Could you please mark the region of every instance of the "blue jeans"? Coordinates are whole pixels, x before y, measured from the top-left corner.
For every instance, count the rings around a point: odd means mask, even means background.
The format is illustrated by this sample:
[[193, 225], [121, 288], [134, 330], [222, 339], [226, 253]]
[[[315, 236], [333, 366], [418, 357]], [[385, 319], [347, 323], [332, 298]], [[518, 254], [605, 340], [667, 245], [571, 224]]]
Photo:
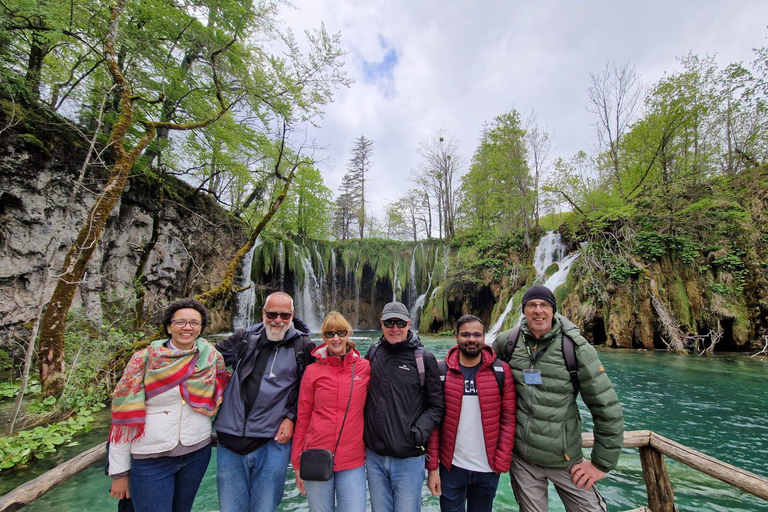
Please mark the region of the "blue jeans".
[[441, 487], [440, 506], [441, 512], [482, 512], [492, 512], [492, 506], [497, 490], [500, 475], [492, 472], [488, 473], [471, 471], [453, 465], [450, 471], [441, 465], [439, 470], [440, 474]]
[[219, 444], [217, 451], [217, 482], [220, 512], [275, 512], [282, 499], [290, 455], [291, 443], [281, 443], [271, 440], [258, 449], [246, 455], [240, 455]]
[[211, 444], [205, 447], [188, 454], [175, 457], [163, 457], [147, 459], [132, 459], [132, 464], [129, 482], [129, 489], [135, 512], [189, 512], [192, 508], [193, 502], [203, 477], [207, 469], [211, 455]]
[[421, 497], [423, 484], [425, 476], [425, 459], [424, 455], [402, 459], [379, 455], [370, 450], [366, 450], [366, 466], [368, 483], [372, 512], [419, 512], [421, 508]]
[[304, 481], [305, 489], [310, 512], [366, 512], [366, 478], [365, 465], [358, 468], [334, 472], [332, 478], [328, 481]]

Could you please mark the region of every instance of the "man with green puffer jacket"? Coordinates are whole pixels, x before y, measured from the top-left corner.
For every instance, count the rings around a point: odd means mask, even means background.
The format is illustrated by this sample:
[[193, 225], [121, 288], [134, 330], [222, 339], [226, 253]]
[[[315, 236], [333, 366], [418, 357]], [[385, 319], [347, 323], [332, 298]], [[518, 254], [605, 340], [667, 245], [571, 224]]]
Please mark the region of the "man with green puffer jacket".
[[[607, 507], [594, 484], [616, 467], [623, 442], [623, 413], [616, 394], [595, 350], [568, 319], [556, 313], [556, 302], [551, 290], [537, 284], [525, 292], [522, 303], [525, 317], [519, 329], [519, 334], [511, 354], [506, 348], [513, 329], [500, 333], [492, 345], [497, 355], [511, 366], [517, 392], [516, 432], [510, 478], [521, 512], [546, 512], [548, 508], [547, 481], [552, 481], [568, 512], [606, 512]], [[584, 459], [581, 446], [581, 419], [576, 402], [579, 391], [593, 418], [595, 443], [590, 460]], [[572, 381], [564, 356], [563, 334], [573, 340], [578, 377]]]

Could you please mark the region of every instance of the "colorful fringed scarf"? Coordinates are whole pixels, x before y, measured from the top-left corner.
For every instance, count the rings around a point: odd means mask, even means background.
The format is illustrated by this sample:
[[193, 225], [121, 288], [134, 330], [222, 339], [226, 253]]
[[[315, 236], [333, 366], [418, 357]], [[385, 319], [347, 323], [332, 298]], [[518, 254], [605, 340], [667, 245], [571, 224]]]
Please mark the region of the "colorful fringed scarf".
[[195, 347], [190, 350], [176, 350], [165, 347], [166, 340], [158, 340], [151, 343], [149, 347], [134, 354], [125, 369], [122, 377], [113, 394], [112, 407], [112, 424], [109, 437], [110, 442], [130, 442], [141, 438], [144, 433], [146, 414], [145, 401], [179, 385], [182, 397], [194, 410], [208, 416], [215, 415], [221, 403], [223, 392], [229, 377], [222, 356], [204, 338], [197, 338]]

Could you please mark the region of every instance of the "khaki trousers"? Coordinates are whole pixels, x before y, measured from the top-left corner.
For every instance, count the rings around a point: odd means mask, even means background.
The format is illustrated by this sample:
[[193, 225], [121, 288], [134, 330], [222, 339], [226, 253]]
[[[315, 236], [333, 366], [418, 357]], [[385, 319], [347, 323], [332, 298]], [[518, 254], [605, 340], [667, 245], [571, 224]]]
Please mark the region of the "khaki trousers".
[[548, 482], [551, 481], [564, 505], [567, 512], [607, 512], [607, 506], [605, 501], [599, 493], [594, 485], [588, 490], [576, 487], [569, 472], [570, 467], [580, 461], [577, 461], [565, 468], [548, 468], [529, 463], [514, 455], [510, 471], [510, 478], [514, 494], [519, 506], [520, 512], [548, 512]]

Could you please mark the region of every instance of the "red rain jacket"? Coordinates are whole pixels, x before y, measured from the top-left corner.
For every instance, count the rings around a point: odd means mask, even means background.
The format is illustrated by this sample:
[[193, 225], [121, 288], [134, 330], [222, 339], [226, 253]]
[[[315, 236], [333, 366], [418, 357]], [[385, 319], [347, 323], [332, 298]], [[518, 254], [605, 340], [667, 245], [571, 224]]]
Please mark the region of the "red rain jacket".
[[352, 363], [355, 362], [354, 385], [353, 394], [339, 444], [334, 460], [334, 471], [353, 469], [362, 466], [365, 461], [365, 447], [363, 441], [363, 429], [364, 423], [363, 412], [369, 385], [370, 373], [370, 364], [353, 348], [343, 358], [326, 355], [326, 345], [321, 345], [311, 353], [316, 359], [315, 364], [308, 365], [301, 381], [298, 403], [298, 409], [292, 444], [291, 459], [294, 470], [299, 470], [299, 458], [302, 451], [309, 448], [327, 449], [333, 452], [338, 438], [350, 394]]

